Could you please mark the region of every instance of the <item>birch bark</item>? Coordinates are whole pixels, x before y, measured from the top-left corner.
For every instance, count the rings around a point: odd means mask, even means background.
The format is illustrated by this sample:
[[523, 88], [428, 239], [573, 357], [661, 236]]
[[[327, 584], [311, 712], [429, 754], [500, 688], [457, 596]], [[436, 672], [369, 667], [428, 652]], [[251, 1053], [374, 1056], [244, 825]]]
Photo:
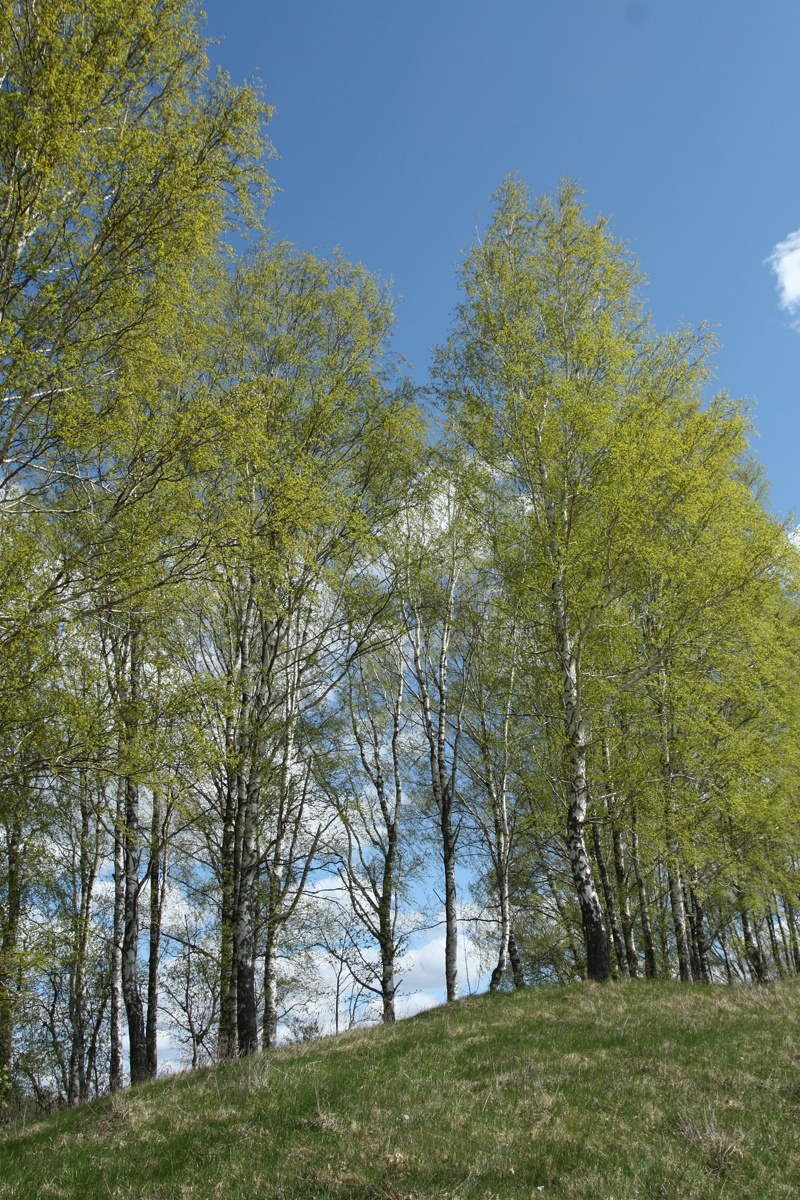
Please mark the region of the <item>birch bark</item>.
[[423, 647], [423, 615], [420, 608], [411, 603], [408, 624], [415, 683], [427, 745], [432, 799], [437, 816], [444, 881], [445, 935], [445, 979], [447, 1002], [454, 1002], [458, 997], [458, 940], [457, 895], [455, 872], [458, 834], [453, 812], [458, 765], [461, 712], [456, 712], [456, 727], [448, 755], [448, 721], [450, 717], [448, 681], [449, 652], [453, 629], [455, 595], [458, 573], [455, 563], [451, 563], [446, 594], [445, 611], [439, 635], [439, 650], [433, 672], [433, 683], [436, 689], [436, 703], [432, 703], [430, 658]]

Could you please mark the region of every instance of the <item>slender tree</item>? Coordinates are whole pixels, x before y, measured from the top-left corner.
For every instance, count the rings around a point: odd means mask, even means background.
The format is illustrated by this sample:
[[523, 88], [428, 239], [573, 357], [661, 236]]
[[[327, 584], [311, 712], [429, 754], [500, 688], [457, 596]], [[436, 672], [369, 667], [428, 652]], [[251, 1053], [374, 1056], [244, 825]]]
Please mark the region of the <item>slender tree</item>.
[[[580, 907], [588, 975], [596, 980], [610, 977], [609, 936], [584, 833], [590, 809], [590, 756], [595, 678], [602, 675], [604, 644], [615, 646], [630, 619], [629, 603], [641, 603], [648, 621], [654, 616], [646, 591], [648, 571], [659, 578], [655, 596], [676, 597], [669, 570], [708, 527], [703, 514], [719, 485], [741, 506], [750, 492], [735, 470], [746, 448], [745, 421], [724, 396], [702, 410], [699, 390], [708, 378], [706, 335], [687, 330], [660, 339], [652, 332], [638, 297], [639, 276], [628, 252], [611, 238], [606, 221], [587, 221], [575, 186], [563, 185], [556, 198], [531, 203], [526, 189], [512, 178], [497, 194], [497, 209], [486, 233], [469, 254], [462, 272], [463, 298], [452, 337], [436, 358], [435, 382], [469, 454], [484, 468], [487, 493], [504, 498], [509, 518], [505, 528], [502, 571], [524, 614], [532, 660], [550, 664], [549, 703], [557, 703], [561, 726], [560, 767], [567, 803], [565, 843]], [[694, 616], [714, 598], [724, 596], [747, 560], [758, 561], [758, 553], [743, 552], [726, 581], [703, 581], [702, 564], [694, 553], [682, 570], [688, 586], [674, 605], [668, 643], [644, 651], [636, 662], [609, 665], [618, 687], [658, 677], [669, 649], [687, 636]], [[677, 904], [681, 887], [674, 869], [671, 874]]]

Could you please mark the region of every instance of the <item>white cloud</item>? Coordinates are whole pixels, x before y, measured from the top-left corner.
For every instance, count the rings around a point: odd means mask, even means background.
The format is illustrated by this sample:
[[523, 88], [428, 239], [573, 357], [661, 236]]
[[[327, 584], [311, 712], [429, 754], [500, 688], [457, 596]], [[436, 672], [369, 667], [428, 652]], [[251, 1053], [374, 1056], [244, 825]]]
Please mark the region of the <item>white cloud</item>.
[[768, 260], [777, 276], [781, 306], [794, 314], [800, 314], [800, 229], [788, 234], [786, 239], [776, 245]]
[[409, 995], [397, 995], [395, 1005], [397, 1019], [404, 1019], [422, 1011], [441, 1005], [444, 1000], [437, 994], [426, 992], [416, 992]]
[[[430, 935], [419, 941], [409, 950], [402, 973], [402, 992], [407, 995], [416, 993], [431, 997], [433, 1003], [443, 1003], [446, 995], [444, 966], [445, 948], [445, 935], [443, 931]], [[475, 991], [483, 990], [488, 984], [489, 974], [481, 962], [480, 956], [472, 940], [464, 929], [460, 927], [458, 960], [459, 974], [459, 994], [463, 996]]]

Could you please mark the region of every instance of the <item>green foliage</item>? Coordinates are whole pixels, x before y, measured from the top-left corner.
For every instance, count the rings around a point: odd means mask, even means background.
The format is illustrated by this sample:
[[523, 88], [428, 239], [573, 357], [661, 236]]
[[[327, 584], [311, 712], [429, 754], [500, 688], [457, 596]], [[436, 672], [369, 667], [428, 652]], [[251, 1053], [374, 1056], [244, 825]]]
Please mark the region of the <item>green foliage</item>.
[[[398, 800], [431, 818], [447, 875], [448, 991], [456, 991], [456, 861], [471, 856], [488, 950], [502, 927], [498, 977], [516, 945], [516, 980], [548, 981], [640, 971], [700, 979], [800, 972], [796, 915], [799, 615], [797, 550], [765, 508], [744, 406], [708, 392], [713, 342], [704, 329], [657, 335], [642, 303], [640, 270], [604, 220], [589, 220], [573, 183], [538, 201], [513, 177], [499, 189], [490, 226], [466, 258], [453, 333], [436, 358], [433, 385], [449, 423], [434, 447], [411, 385], [400, 379], [391, 356], [392, 305], [388, 289], [360, 265], [260, 239], [237, 262], [224, 240], [232, 231], [260, 233], [269, 191], [262, 96], [208, 73], [199, 11], [191, 0], [75, 0], [0, 1], [0, 909], [0, 1088], [11, 1089], [26, 1069], [32, 1088], [75, 1100], [74, 1063], [103, 1062], [111, 913], [93, 910], [98, 873], [110, 874], [113, 848], [125, 848], [128, 995], [137, 998], [138, 893], [159, 877], [150, 899], [150, 1013], [155, 1014], [159, 907], [168, 886], [201, 893], [193, 935], [166, 971], [192, 1047], [233, 1046], [248, 1005], [247, 1051], [257, 1043], [256, 960], [264, 962], [265, 992], [278, 997], [277, 946], [315, 943], [288, 930], [312, 870], [330, 870], [349, 831], [351, 879], [374, 881], [390, 823], [364, 793], [391, 770]], [[373, 1162], [351, 1186], [334, 1173], [300, 1171], [285, 1187], [361, 1196], [378, 1186]], [[512, 1194], [501, 1139], [485, 1160], [495, 1194]], [[468, 1192], [479, 1178], [447, 1171], [413, 1185]], [[528, 1174], [558, 1180], [562, 1149], [554, 1144]], [[399, 840], [406, 863], [420, 858], [419, 820]], [[379, 906], [384, 917], [403, 892], [393, 866]], [[682, 1127], [704, 1137], [699, 1115]], [[23, 993], [34, 1016], [18, 1021]], [[385, 1194], [398, 1195], [386, 1164]]]
[[[699, 893], [710, 896], [720, 878], [779, 878], [789, 860], [779, 854], [765, 867], [775, 843], [762, 830], [781, 830], [787, 848], [796, 844], [796, 824], [778, 780], [796, 779], [794, 705], [786, 692], [797, 658], [788, 631], [794, 619], [793, 555], [783, 528], [766, 514], [748, 454], [748, 424], [742, 406], [721, 395], [706, 399], [712, 341], [702, 329], [657, 336], [639, 299], [640, 276], [627, 250], [611, 238], [605, 220], [588, 221], [574, 184], [533, 202], [522, 183], [509, 178], [497, 194], [494, 218], [465, 261], [454, 331], [436, 360], [435, 385], [471, 467], [474, 509], [483, 518], [494, 580], [494, 603], [520, 639], [514, 688], [513, 792], [523, 798], [536, 828], [526, 850], [538, 845], [529, 873], [544, 878], [563, 856], [563, 813], [568, 811], [573, 872], [585, 818], [613, 829], [614, 853], [623, 892], [625, 869], [620, 850], [631, 840], [632, 813], [645, 823], [649, 861], [667, 862], [670, 881], [692, 874]], [[483, 716], [507, 706], [496, 690], [481, 700]], [[485, 644], [483, 661], [500, 661], [507, 648]], [[752, 867], [733, 865], [744, 846]], [[669, 892], [679, 921], [678, 886]]]
[[[14, 613], [15, 588], [4, 593], [2, 637], [5, 641], [71, 591], [86, 592], [85, 561], [108, 532], [108, 525], [161, 475], [152, 465], [164, 455], [155, 426], [143, 440], [143, 423], [159, 409], [171, 346], [199, 261], [216, 255], [219, 236], [233, 220], [255, 221], [268, 181], [259, 162], [265, 148], [260, 129], [267, 111], [253, 89], [232, 87], [224, 77], [210, 80], [196, 9], [184, 0], [142, 0], [120, 9], [104, 0], [26, 0], [0, 9], [3, 99], [0, 129], [0, 292], [2, 375], [0, 410], [0, 570], [24, 583], [18, 599], [28, 618]], [[23, 546], [20, 533], [47, 508], [85, 516], [89, 527], [61, 542], [56, 522], [44, 559]]]

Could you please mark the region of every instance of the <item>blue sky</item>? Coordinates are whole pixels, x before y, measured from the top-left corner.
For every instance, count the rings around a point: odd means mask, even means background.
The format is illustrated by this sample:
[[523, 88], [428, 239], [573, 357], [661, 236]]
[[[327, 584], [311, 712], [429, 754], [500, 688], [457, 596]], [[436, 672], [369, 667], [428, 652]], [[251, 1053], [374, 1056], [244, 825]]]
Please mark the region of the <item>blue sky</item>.
[[210, 54], [237, 82], [258, 75], [275, 113], [269, 132], [279, 156], [272, 173], [281, 190], [271, 210], [275, 233], [325, 254], [335, 245], [393, 283], [398, 296], [395, 348], [412, 362], [414, 378], [425, 382], [430, 347], [445, 338], [457, 297], [455, 265], [489, 215], [491, 195], [508, 172], [518, 172], [535, 193], [553, 191], [563, 175], [580, 180], [590, 212], [610, 215], [614, 232], [630, 244], [649, 280], [647, 295], [658, 329], [673, 328], [682, 320], [714, 325], [722, 345], [716, 357], [718, 386], [754, 402], [755, 448], [771, 479], [773, 505], [782, 516], [800, 508], [800, 249], [800, 6], [793, 0], [442, 0], [206, 0], [208, 36], [220, 39]]

